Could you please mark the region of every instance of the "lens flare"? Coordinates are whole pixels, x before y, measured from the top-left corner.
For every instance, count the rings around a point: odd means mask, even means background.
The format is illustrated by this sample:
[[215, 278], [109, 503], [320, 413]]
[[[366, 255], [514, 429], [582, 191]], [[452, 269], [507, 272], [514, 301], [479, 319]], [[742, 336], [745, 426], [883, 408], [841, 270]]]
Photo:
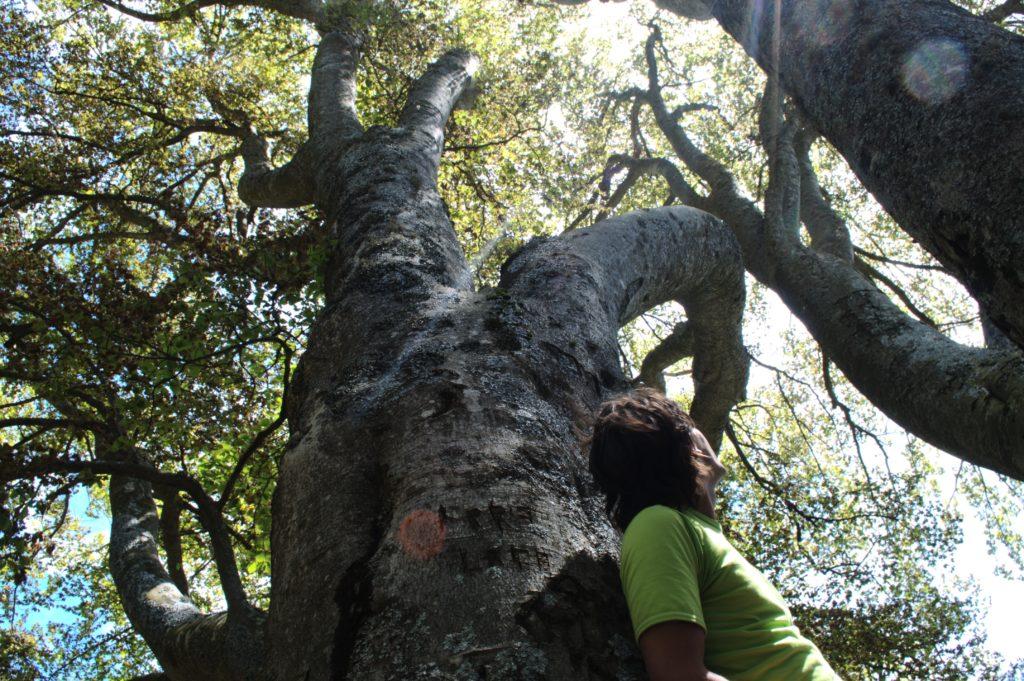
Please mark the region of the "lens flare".
[[424, 560], [432, 558], [441, 552], [444, 546], [446, 530], [443, 520], [437, 513], [423, 509], [416, 509], [404, 518], [399, 526], [397, 536], [399, 543], [405, 552], [412, 557]]
[[902, 69], [902, 79], [904, 86], [911, 95], [924, 102], [931, 104], [938, 104], [948, 101], [963, 87], [967, 77], [968, 61], [963, 49], [956, 41], [944, 38], [924, 40], [904, 58]]
[[816, 18], [813, 26], [804, 27], [809, 32], [814, 42], [821, 46], [829, 45], [846, 34], [848, 24], [853, 15], [852, 4], [850, 0], [809, 0], [817, 6], [811, 11], [806, 12], [806, 16], [812, 16]]

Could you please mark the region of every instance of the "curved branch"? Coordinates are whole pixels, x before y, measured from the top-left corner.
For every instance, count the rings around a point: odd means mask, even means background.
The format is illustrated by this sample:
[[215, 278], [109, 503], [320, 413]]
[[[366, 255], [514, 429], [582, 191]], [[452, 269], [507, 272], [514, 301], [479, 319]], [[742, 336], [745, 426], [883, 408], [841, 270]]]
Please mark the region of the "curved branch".
[[267, 141], [250, 129], [244, 132], [241, 151], [245, 167], [238, 186], [239, 198], [248, 205], [255, 207], [280, 208], [293, 208], [311, 204], [314, 200], [313, 163], [311, 148], [305, 143], [287, 164], [279, 168], [274, 168], [270, 161]]
[[456, 104], [467, 91], [479, 63], [478, 59], [466, 50], [452, 50], [433, 63], [414, 84], [399, 119], [399, 126], [426, 134], [433, 143], [436, 157], [440, 156], [444, 142], [444, 128]]
[[743, 270], [739, 247], [731, 233], [709, 214], [684, 206], [629, 213], [546, 240], [533, 240], [504, 264], [500, 285], [526, 306], [544, 311], [544, 323], [555, 318], [567, 337], [599, 337], [605, 345], [614, 346], [617, 329], [653, 306], [675, 299], [685, 308], [694, 339], [694, 379], [697, 390], [690, 411], [716, 449], [730, 409], [743, 395], [747, 377], [748, 360], [742, 344], [741, 323], [745, 294]]
[[660, 31], [655, 27], [645, 43], [645, 58], [647, 63], [649, 88], [647, 92], [636, 95], [646, 100], [651, 107], [656, 122], [678, 158], [693, 172], [707, 184], [710, 190], [705, 200], [698, 204], [703, 210], [708, 210], [727, 222], [742, 246], [744, 262], [749, 270], [758, 272], [767, 279], [771, 279], [771, 262], [765, 249], [765, 224], [760, 210], [748, 199], [740, 194], [734, 177], [725, 165], [704, 152], [692, 141], [670, 112], [662, 95], [655, 50], [660, 38]]
[[662, 340], [657, 347], [647, 354], [642, 363], [639, 378], [644, 384], [657, 388], [663, 392], [665, 391], [665, 380], [662, 372], [671, 365], [694, 354], [694, 337], [693, 330], [689, 323], [684, 321], [676, 324], [669, 336]]
[[672, 194], [685, 204], [700, 208], [702, 203], [703, 199], [687, 181], [675, 164], [667, 159], [658, 157], [648, 158], [641, 158], [618, 154], [610, 157], [608, 163], [615, 163], [623, 165], [642, 174], [659, 174], [666, 181]]

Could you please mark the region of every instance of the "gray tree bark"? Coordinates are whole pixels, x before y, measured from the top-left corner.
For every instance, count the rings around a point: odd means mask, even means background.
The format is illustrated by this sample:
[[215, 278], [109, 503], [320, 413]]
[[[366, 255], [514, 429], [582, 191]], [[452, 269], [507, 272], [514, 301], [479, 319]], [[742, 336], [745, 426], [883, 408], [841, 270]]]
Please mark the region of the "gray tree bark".
[[[1024, 169], [1024, 39], [992, 22], [1003, 17], [977, 17], [945, 0], [778, 0], [781, 9], [779, 74], [784, 91], [793, 98], [809, 121], [844, 157], [868, 190], [908, 233], [965, 284], [995, 326], [1019, 347], [1024, 347], [1024, 197], [1020, 189]], [[774, 71], [771, 44], [775, 0], [662, 0], [658, 5], [681, 15], [703, 20], [711, 15], [768, 71]]]

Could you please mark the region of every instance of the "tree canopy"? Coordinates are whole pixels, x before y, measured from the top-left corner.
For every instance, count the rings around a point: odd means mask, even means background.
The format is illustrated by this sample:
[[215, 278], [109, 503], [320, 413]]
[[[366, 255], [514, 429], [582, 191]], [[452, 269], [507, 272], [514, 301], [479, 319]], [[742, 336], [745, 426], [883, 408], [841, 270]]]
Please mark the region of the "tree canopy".
[[[955, 571], [965, 512], [982, 518], [998, 568], [1019, 578], [1024, 562], [1020, 523], [1024, 404], [1020, 336], [1000, 292], [979, 294], [979, 276], [933, 256], [884, 210], [840, 154], [809, 121], [790, 80], [766, 75], [733, 36], [705, 17], [702, 2], [634, 3], [594, 20], [595, 7], [467, 0], [402, 2], [116, 2], [112, 0], [0, 0], [0, 222], [0, 478], [0, 549], [5, 626], [0, 632], [0, 675], [14, 679], [134, 677], [152, 670], [152, 655], [125, 619], [105, 559], [106, 476], [120, 470], [91, 464], [100, 449], [128, 441], [153, 465], [164, 559], [177, 586], [199, 605], [219, 606], [226, 576], [213, 558], [219, 542], [233, 550], [239, 580], [258, 607], [269, 599], [271, 497], [287, 435], [288, 384], [323, 300], [330, 235], [324, 216], [305, 200], [260, 203], [254, 170], [299, 158], [308, 135], [306, 94], [322, 27], [342, 19], [363, 41], [355, 94], [364, 126], [393, 126], [416, 78], [446, 50], [463, 47], [479, 60], [470, 95], [448, 124], [438, 183], [479, 288], [496, 287], [506, 258], [526, 243], [637, 209], [686, 203], [714, 214], [738, 234], [748, 275], [744, 330], [752, 377], [723, 429], [722, 458], [732, 471], [722, 494], [724, 524], [740, 550], [779, 584], [797, 618], [844, 678], [1007, 678], [1021, 668], [985, 649], [976, 589]], [[688, 405], [693, 393], [693, 331], [679, 305], [668, 304], [633, 321], [620, 332], [621, 363], [628, 377], [659, 385]], [[913, 333], [916, 354], [867, 379], [871, 329], [844, 337], [838, 330], [866, 309], [885, 332]], [[959, 76], [954, 52], [941, 45], [907, 62], [908, 88], [942, 99]], [[1012, 36], [1021, 33], [1020, 3], [977, 0], [959, 6]], [[850, 309], [830, 308], [827, 294], [849, 287]], [[958, 391], [933, 388], [928, 371], [954, 377]], [[803, 246], [831, 255], [826, 267], [807, 263]], [[291, 198], [310, 190], [301, 174], [286, 179]], [[964, 410], [986, 399], [983, 415]], [[1009, 166], [1000, 181], [1020, 182]]]

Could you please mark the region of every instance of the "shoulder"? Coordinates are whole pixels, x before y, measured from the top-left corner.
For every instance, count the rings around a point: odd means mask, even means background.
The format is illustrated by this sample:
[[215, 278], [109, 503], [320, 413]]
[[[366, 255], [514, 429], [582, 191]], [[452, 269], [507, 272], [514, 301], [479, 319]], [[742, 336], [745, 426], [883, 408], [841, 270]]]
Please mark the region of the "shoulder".
[[659, 525], [663, 526], [668, 525], [677, 524], [683, 521], [684, 514], [677, 509], [664, 505], [658, 504], [645, 507], [639, 512], [634, 517], [627, 528], [626, 532], [634, 531], [638, 528], [642, 528], [651, 525]]
[[686, 513], [672, 507], [661, 505], [652, 505], [643, 509], [632, 519], [622, 537], [622, 550], [624, 554], [636, 547], [656, 542], [661, 543], [674, 538], [690, 543], [697, 540], [694, 522]]

